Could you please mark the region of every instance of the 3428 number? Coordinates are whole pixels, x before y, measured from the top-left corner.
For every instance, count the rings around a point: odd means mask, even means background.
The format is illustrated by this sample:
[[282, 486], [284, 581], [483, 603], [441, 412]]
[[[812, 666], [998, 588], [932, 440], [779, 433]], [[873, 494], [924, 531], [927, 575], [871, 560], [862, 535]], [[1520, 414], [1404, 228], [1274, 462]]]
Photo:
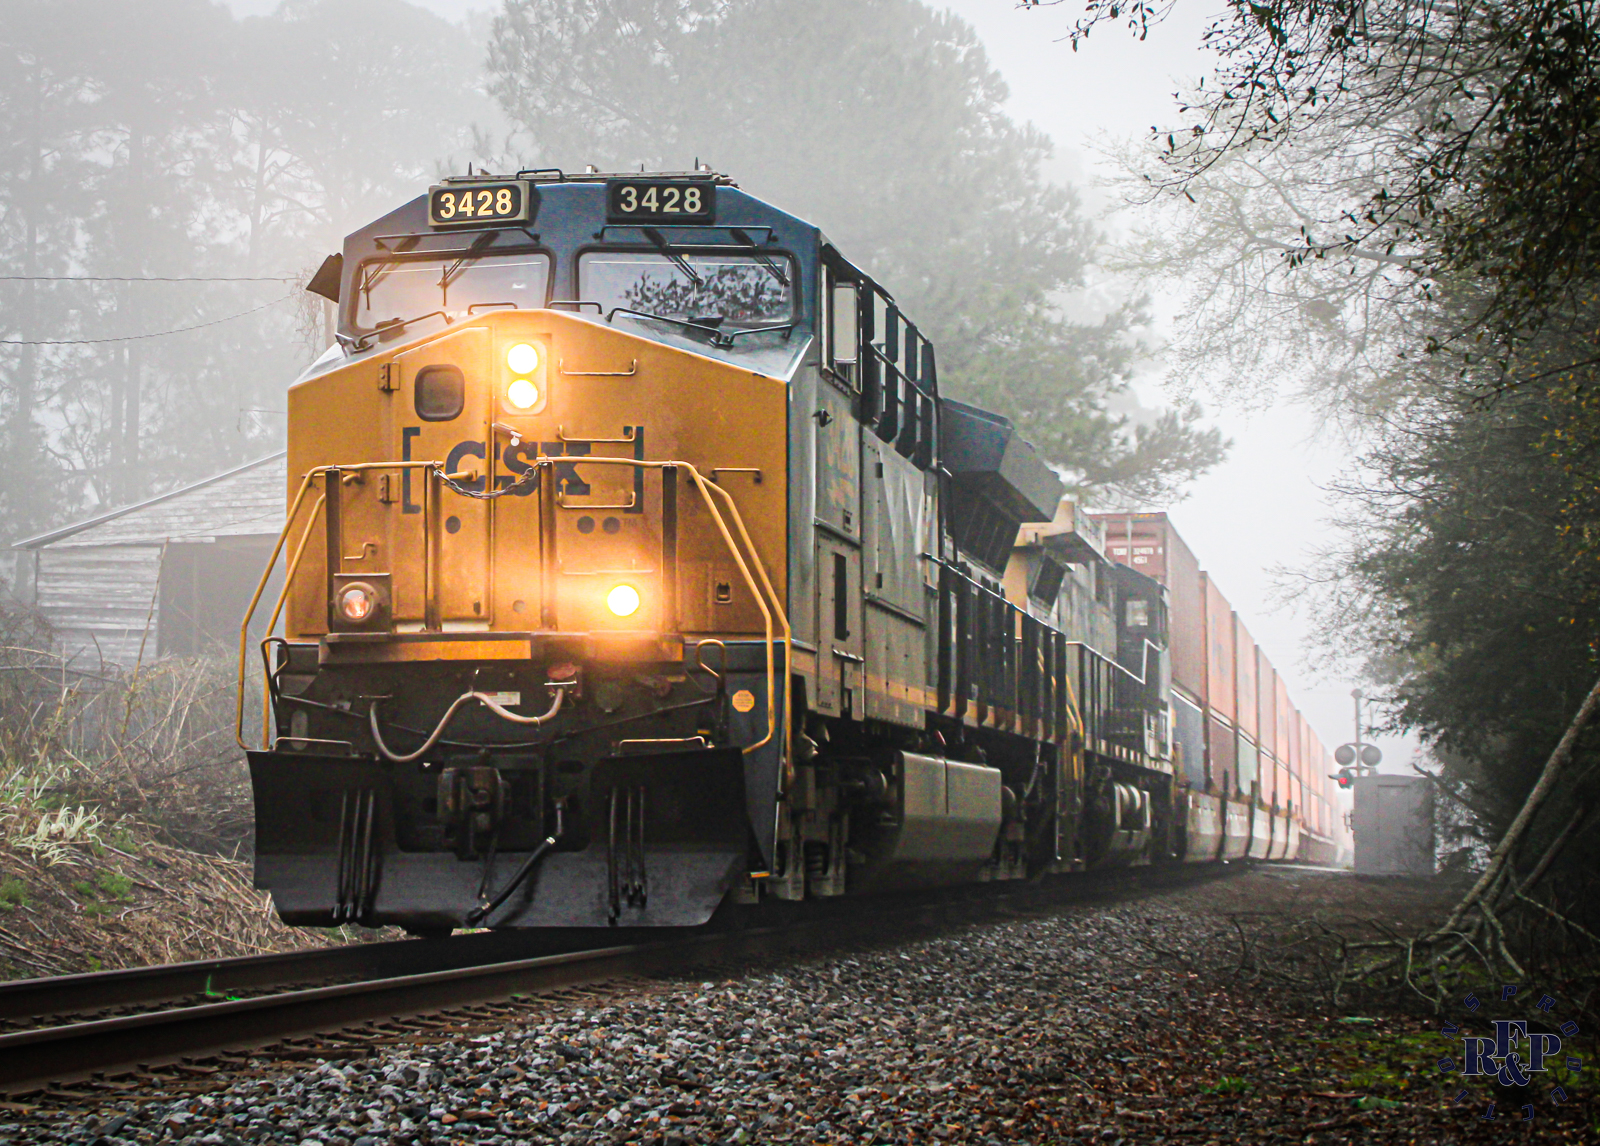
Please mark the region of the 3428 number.
[[703, 196], [700, 187], [650, 186], [642, 189], [633, 185], [625, 185], [620, 189], [618, 199], [620, 211], [631, 213], [642, 211], [646, 213], [673, 214], [679, 213], [702, 214], [704, 210], [702, 204]]
[[612, 221], [710, 222], [713, 217], [713, 187], [708, 183], [620, 182], [609, 185], [608, 213]]
[[439, 187], [431, 191], [429, 202], [430, 221], [433, 225], [490, 221], [522, 220], [527, 217], [525, 188], [520, 184], [500, 184], [491, 186]]
[[495, 191], [485, 189], [476, 191], [468, 190], [455, 193], [447, 191], [440, 194], [437, 214], [440, 219], [448, 219], [460, 216], [464, 218], [506, 216], [513, 214], [515, 210], [514, 197], [510, 188], [502, 188]]

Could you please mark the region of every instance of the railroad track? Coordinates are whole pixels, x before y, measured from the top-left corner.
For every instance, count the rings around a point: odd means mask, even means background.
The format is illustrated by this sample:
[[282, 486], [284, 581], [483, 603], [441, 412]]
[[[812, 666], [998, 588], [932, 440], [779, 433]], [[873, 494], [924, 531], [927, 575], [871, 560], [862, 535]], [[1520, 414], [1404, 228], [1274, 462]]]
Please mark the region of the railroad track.
[[489, 963], [647, 940], [651, 932], [576, 930], [547, 932], [496, 932], [460, 935], [446, 940], [405, 940], [354, 944], [277, 954], [188, 962], [0, 983], [0, 1034], [45, 1025], [38, 1019], [107, 1017], [182, 1003], [193, 1005], [292, 986], [327, 986], [355, 980], [443, 971]]
[[[253, 1048], [278, 1046], [280, 1058], [358, 1054], [440, 1030], [442, 1023], [425, 1018], [582, 984], [676, 972], [769, 956], [880, 940], [912, 930], [976, 922], [1002, 915], [1175, 886], [1226, 872], [1209, 866], [1100, 873], [1042, 884], [969, 889], [880, 904], [869, 899], [826, 902], [781, 924], [717, 930], [641, 941], [595, 944], [595, 932], [470, 935], [441, 940], [408, 940], [240, 959], [220, 960], [0, 984], [0, 1019], [42, 1021], [0, 1034], [0, 1092], [18, 1096], [56, 1085]], [[361, 1036], [331, 1043], [313, 1038], [358, 1028]]]

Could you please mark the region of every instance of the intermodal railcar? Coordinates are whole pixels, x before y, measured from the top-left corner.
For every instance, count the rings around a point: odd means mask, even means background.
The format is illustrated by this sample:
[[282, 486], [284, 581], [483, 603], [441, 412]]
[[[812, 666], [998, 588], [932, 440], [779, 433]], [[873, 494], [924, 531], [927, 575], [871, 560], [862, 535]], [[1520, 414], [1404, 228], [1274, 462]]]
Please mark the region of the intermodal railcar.
[[[554, 171], [449, 179], [351, 235], [309, 283], [336, 311], [335, 343], [289, 388], [287, 522], [240, 635], [240, 738], [248, 748], [256, 811], [256, 880], [291, 924], [395, 924], [422, 935], [466, 927], [692, 927], [726, 904], [850, 895], [955, 882], [1019, 879], [1101, 865], [1223, 858], [1231, 837], [1263, 835], [1280, 858], [1298, 849], [1295, 809], [1188, 777], [1174, 738], [1167, 585], [1107, 556], [1102, 528], [1063, 498], [1063, 485], [1005, 418], [941, 395], [935, 348], [883, 287], [816, 228], [708, 171], [570, 175]], [[245, 691], [265, 692], [260, 744], [244, 727]], [[255, 650], [243, 641], [264, 614], [270, 636]]]

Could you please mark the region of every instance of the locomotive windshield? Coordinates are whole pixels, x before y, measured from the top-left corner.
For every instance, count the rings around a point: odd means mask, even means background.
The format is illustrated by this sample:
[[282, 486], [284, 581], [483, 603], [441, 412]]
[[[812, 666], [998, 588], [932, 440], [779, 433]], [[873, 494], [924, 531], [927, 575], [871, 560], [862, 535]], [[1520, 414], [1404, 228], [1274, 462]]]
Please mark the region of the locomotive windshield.
[[545, 254], [523, 253], [514, 255], [484, 256], [461, 255], [373, 261], [363, 265], [357, 285], [354, 325], [367, 332], [387, 323], [410, 320], [441, 310], [453, 320], [465, 317], [471, 308], [483, 309], [508, 305], [523, 309], [542, 308], [547, 300], [550, 260]]
[[793, 266], [783, 254], [699, 254], [676, 250], [659, 253], [605, 251], [585, 253], [579, 260], [580, 298], [599, 304], [603, 318], [616, 325], [631, 326], [652, 339], [743, 364], [777, 377], [787, 376], [808, 340], [798, 335]]

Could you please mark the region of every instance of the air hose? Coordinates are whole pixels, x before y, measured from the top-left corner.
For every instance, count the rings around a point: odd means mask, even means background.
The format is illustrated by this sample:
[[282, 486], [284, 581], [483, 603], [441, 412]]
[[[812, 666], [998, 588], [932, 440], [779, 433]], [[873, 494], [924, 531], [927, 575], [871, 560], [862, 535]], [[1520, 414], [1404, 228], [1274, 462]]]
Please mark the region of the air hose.
[[429, 752], [438, 741], [460, 708], [469, 701], [476, 700], [502, 718], [520, 724], [541, 725], [553, 719], [561, 710], [568, 682], [553, 682], [545, 686], [556, 694], [549, 710], [538, 716], [525, 716], [509, 711], [487, 694], [476, 691], [464, 693], [453, 701], [433, 731], [418, 749], [406, 755], [395, 754], [385, 743], [379, 727], [379, 701], [374, 699], [369, 710], [369, 726], [375, 744], [380, 754], [391, 762], [402, 764], [414, 762]]
[[523, 862], [503, 889], [486, 903], [481, 904], [465, 917], [466, 927], [478, 927], [494, 913], [526, 880], [536, 866], [557, 843], [564, 831], [564, 803], [558, 800], [555, 805], [556, 822], [553, 833], [546, 837]]

